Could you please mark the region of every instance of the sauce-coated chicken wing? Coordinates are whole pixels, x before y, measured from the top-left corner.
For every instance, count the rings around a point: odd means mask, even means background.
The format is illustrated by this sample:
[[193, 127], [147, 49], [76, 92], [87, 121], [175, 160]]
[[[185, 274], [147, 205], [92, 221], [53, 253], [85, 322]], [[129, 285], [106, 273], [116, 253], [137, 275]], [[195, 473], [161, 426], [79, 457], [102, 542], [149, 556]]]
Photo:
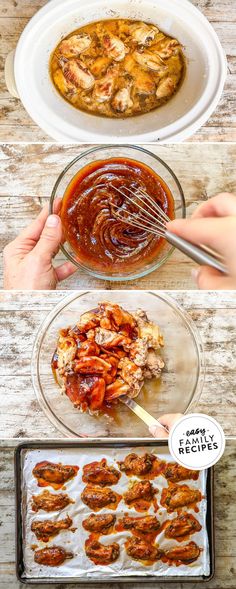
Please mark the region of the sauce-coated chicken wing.
[[36, 464], [33, 470], [33, 474], [37, 479], [39, 487], [51, 486], [56, 489], [60, 488], [61, 486], [76, 475], [80, 467], [77, 466], [57, 464], [46, 461], [41, 462]]
[[132, 506], [138, 511], [146, 511], [149, 507], [154, 498], [156, 491], [148, 479], [147, 481], [137, 481], [133, 482], [126, 493], [124, 493], [124, 500], [127, 505]]
[[40, 510], [40, 509], [47, 512], [54, 511], [59, 511], [75, 501], [72, 501], [68, 495], [64, 493], [56, 494], [51, 493], [45, 489], [41, 494], [32, 496], [32, 510], [36, 512]]
[[119, 557], [120, 549], [118, 544], [114, 542], [110, 545], [103, 545], [97, 540], [91, 537], [86, 540], [85, 545], [85, 551], [87, 556], [91, 560], [97, 565], [108, 565], [113, 562]]
[[102, 533], [103, 535], [109, 533], [110, 530], [114, 524], [116, 519], [116, 516], [111, 514], [92, 514], [86, 518], [82, 523], [83, 526], [87, 531], [95, 533]]
[[45, 543], [49, 541], [51, 537], [55, 537], [63, 530], [71, 528], [73, 521], [68, 515], [66, 518], [58, 521], [53, 522], [52, 520], [41, 520], [32, 522], [31, 529], [34, 533], [39, 541], [45, 542]]
[[200, 491], [189, 487], [188, 485], [179, 485], [169, 484], [168, 488], [163, 489], [160, 502], [162, 506], [166, 507], [167, 511], [174, 511], [186, 506], [195, 505], [203, 498]]
[[165, 551], [164, 556], [165, 560], [171, 561], [176, 564], [190, 564], [198, 559], [201, 551], [195, 542], [191, 542], [184, 546], [176, 546], [169, 550]]
[[158, 548], [150, 543], [145, 542], [142, 538], [137, 538], [131, 537], [133, 538], [128, 539], [125, 545], [127, 553], [130, 557], [136, 560], [149, 561], [153, 562], [159, 559], [160, 553]]
[[164, 471], [164, 475], [167, 480], [174, 483], [190, 479], [194, 480], [198, 480], [199, 476], [199, 471], [193, 470], [188, 469], [176, 463], [166, 463], [166, 466]]
[[118, 470], [111, 466], [108, 466], [106, 459], [103, 459], [99, 462], [93, 462], [84, 466], [83, 471], [83, 475], [82, 479], [84, 482], [102, 486], [112, 485], [116, 484], [119, 480], [121, 475]]
[[157, 519], [156, 516], [146, 515], [148, 516], [140, 517], [134, 517], [124, 516], [120, 521], [124, 529], [129, 530], [136, 530], [144, 534], [148, 534], [151, 532], [156, 531], [160, 529], [160, 523]]
[[140, 456], [134, 453], [131, 453], [126, 456], [124, 461], [118, 463], [120, 470], [125, 472], [127, 476], [128, 475], [134, 475], [139, 476], [149, 474], [152, 469], [154, 461], [155, 463], [156, 458], [154, 455], [146, 453], [144, 455]]
[[64, 548], [55, 546], [49, 547], [38, 550], [36, 550], [34, 554], [34, 558], [35, 562], [41, 565], [49, 566], [53, 567], [62, 565], [66, 559], [70, 559], [74, 556], [72, 552], [67, 552]]
[[108, 507], [115, 510], [117, 506], [121, 498], [122, 497], [109, 488], [102, 488], [98, 486], [87, 485], [84, 489], [81, 495], [82, 501], [91, 509], [95, 511], [100, 509], [104, 507]]
[[174, 519], [168, 523], [168, 524], [165, 528], [165, 537], [170, 538], [174, 538], [179, 541], [183, 541], [184, 538], [189, 536], [201, 530], [202, 527], [196, 518], [192, 514], [183, 514], [179, 515]]

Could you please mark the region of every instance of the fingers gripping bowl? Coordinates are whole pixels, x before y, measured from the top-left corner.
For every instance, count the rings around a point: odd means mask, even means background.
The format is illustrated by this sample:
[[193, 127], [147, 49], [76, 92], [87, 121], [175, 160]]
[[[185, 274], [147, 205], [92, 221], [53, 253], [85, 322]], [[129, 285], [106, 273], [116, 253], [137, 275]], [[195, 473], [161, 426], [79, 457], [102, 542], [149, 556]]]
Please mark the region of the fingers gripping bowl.
[[203, 385], [204, 361], [201, 340], [190, 317], [173, 301], [165, 295], [138, 291], [134, 295], [132, 291], [105, 291], [96, 292], [92, 291], [86, 293], [74, 294], [61, 302], [48, 316], [39, 330], [35, 343], [32, 360], [32, 375], [34, 387], [40, 404], [48, 417], [59, 430], [67, 436], [98, 437], [115, 437], [120, 436], [129, 437], [131, 429], [133, 437], [149, 436], [146, 426], [121, 403], [117, 404], [115, 412], [111, 410], [97, 415], [79, 412], [73, 405], [66, 394], [61, 393], [51, 370], [51, 360], [56, 348], [59, 331], [67, 326], [74, 326], [82, 314], [97, 307], [100, 301], [107, 301], [121, 306], [127, 311], [132, 313], [137, 308], [147, 311], [149, 319], [159, 326], [164, 339], [164, 346], [160, 353], [165, 367], [160, 378], [155, 378], [147, 381], [140, 391], [137, 402], [156, 418], [164, 413], [183, 412], [193, 407], [197, 401]]
[[[108, 142], [115, 137], [119, 141], [151, 141], [155, 140], [166, 141], [181, 141], [192, 135], [209, 117], [216, 107], [222, 92], [226, 74], [225, 58], [219, 41], [212, 27], [199, 11], [188, 0], [166, 0], [165, 3], [134, 0], [130, 3], [114, 0], [110, 0], [109, 4], [96, 0], [91, 1], [83, 0], [78, 4], [77, 0], [67, 0], [65, 13], [65, 0], [53, 0], [42, 8], [27, 25], [18, 43], [14, 61], [14, 74], [17, 91], [27, 111], [43, 130], [56, 140], [74, 142], [83, 140], [87, 141], [102, 140]], [[174, 97], [160, 108], [130, 119], [113, 120], [91, 115], [77, 110], [60, 96], [54, 86], [50, 77], [49, 68], [50, 55], [60, 41], [75, 30], [88, 24], [100, 20], [123, 19], [145, 22], [155, 26], [169, 36], [179, 41], [183, 48], [187, 66], [184, 81]]]
[[173, 251], [173, 247], [164, 240], [142, 230], [131, 227], [117, 219], [115, 206], [125, 206], [126, 212], [131, 212], [133, 206], [126, 198], [123, 202], [119, 190], [126, 187], [135, 191], [143, 187], [170, 217], [185, 217], [185, 202], [182, 188], [175, 174], [165, 162], [144, 148], [136, 146], [119, 145], [115, 146], [109, 145], [90, 149], [79, 156], [65, 167], [54, 186], [50, 203], [50, 211], [53, 212], [55, 198], [62, 198], [61, 215], [65, 240], [61, 248], [66, 257], [75, 264], [97, 277], [112, 280], [131, 279], [140, 277], [158, 268], [166, 261]]

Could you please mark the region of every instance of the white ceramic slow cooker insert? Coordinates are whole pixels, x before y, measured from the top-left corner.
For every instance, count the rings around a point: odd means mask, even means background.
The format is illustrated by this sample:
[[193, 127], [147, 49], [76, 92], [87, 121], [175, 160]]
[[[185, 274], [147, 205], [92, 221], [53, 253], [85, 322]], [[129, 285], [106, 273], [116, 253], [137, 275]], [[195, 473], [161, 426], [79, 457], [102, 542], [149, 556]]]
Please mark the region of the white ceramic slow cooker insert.
[[[34, 121], [53, 139], [63, 142], [86, 142], [181, 141], [189, 137], [206, 122], [217, 105], [223, 89], [226, 73], [226, 60], [216, 33], [205, 17], [187, 0], [108, 0], [50, 0], [29, 22], [22, 34], [17, 46], [14, 61], [14, 75], [17, 91], [24, 106]], [[153, 23], [166, 33], [176, 38], [182, 43], [187, 62], [187, 70], [184, 82], [174, 97], [164, 106], [146, 114], [121, 120], [95, 116], [79, 111], [65, 101], [54, 87], [49, 74], [49, 61], [51, 53], [60, 40], [75, 29], [94, 21], [111, 18], [126, 18]]]

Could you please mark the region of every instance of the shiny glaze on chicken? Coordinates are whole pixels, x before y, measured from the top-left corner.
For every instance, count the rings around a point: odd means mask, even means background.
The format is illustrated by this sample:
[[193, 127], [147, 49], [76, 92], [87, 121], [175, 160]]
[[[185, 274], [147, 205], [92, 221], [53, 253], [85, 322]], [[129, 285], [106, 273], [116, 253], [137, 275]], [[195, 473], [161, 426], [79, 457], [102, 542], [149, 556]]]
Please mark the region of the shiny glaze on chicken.
[[31, 529], [36, 536], [39, 541], [47, 543], [53, 537], [57, 536], [61, 531], [61, 530], [65, 530], [71, 528], [73, 521], [68, 515], [66, 518], [54, 522], [51, 520], [39, 520], [32, 522]]
[[160, 552], [157, 546], [155, 546], [148, 542], [145, 542], [145, 540], [140, 538], [136, 538], [132, 537], [125, 542], [125, 546], [127, 554], [133, 559], [143, 561], [148, 564], [154, 562], [160, 558]]
[[[58, 339], [57, 348], [52, 360], [52, 369], [56, 379], [75, 407], [82, 411], [99, 412], [109, 410], [121, 395], [126, 394], [131, 398], [137, 396], [140, 392], [144, 382], [144, 378], [160, 377], [164, 364], [159, 352], [164, 344], [158, 325], [150, 321], [144, 311], [138, 310], [134, 313], [129, 313], [118, 305], [103, 301], [96, 309], [83, 313], [75, 327], [61, 330]], [[105, 484], [116, 484], [120, 476], [118, 471], [101, 462], [85, 467], [84, 472], [84, 481], [94, 483]], [[136, 469], [148, 469], [150, 460], [147, 455], [143, 460], [146, 465], [138, 467], [139, 458], [136, 462]], [[149, 357], [150, 349], [155, 357], [155, 362], [150, 364]], [[159, 464], [157, 460], [152, 470], [159, 469]], [[146, 376], [146, 369], [150, 374]]]
[[55, 489], [59, 489], [69, 480], [73, 478], [77, 473], [80, 467], [76, 466], [66, 465], [52, 463], [47, 461], [43, 461], [36, 464], [32, 472], [38, 482], [38, 487], [44, 487], [51, 486]]
[[164, 534], [166, 538], [173, 538], [180, 542], [181, 542], [189, 538], [189, 536], [195, 533], [201, 531], [202, 527], [196, 518], [191, 514], [185, 513], [187, 514], [180, 514], [175, 518], [165, 525], [165, 530]]
[[160, 502], [162, 506], [166, 508], [168, 512], [172, 512], [176, 510], [180, 510], [184, 507], [188, 506], [193, 508], [196, 512], [199, 511], [197, 505], [202, 499], [202, 495], [200, 491], [196, 489], [191, 488], [187, 485], [176, 485], [169, 482], [168, 488], [164, 488], [162, 492]]
[[71, 503], [75, 503], [68, 495], [64, 493], [55, 494], [48, 492], [50, 491], [44, 490], [41, 494], [32, 496], [32, 510], [36, 512], [42, 510], [47, 512], [54, 511], [59, 511], [63, 509]]
[[121, 496], [109, 488], [105, 487], [105, 488], [88, 484], [84, 489], [81, 495], [81, 499], [91, 510], [98, 511], [104, 507], [108, 507], [111, 509], [116, 509], [118, 504], [121, 500]]
[[169, 565], [173, 565], [178, 566], [182, 564], [188, 565], [196, 561], [199, 557], [201, 550], [196, 543], [192, 541], [188, 544], [183, 546], [175, 546], [169, 550], [165, 551], [161, 558], [163, 562], [167, 562]]
[[115, 522], [116, 518], [116, 516], [112, 514], [92, 514], [82, 521], [82, 524], [85, 530], [91, 532], [104, 535], [109, 533], [111, 532]]
[[171, 482], [176, 483], [180, 481], [188, 480], [192, 479], [193, 480], [198, 480], [199, 476], [199, 471], [195, 470], [191, 470], [184, 467], [176, 463], [166, 463], [166, 465], [164, 471], [164, 475], [167, 480]]
[[94, 562], [95, 565], [108, 565], [117, 560], [120, 553], [120, 549], [119, 545], [115, 542], [109, 545], [104, 545], [99, 542], [92, 534], [85, 542], [85, 552], [87, 557]]
[[131, 453], [126, 456], [124, 461], [118, 463], [120, 470], [128, 476], [134, 475], [142, 478], [146, 478], [150, 479], [155, 477], [162, 473], [165, 467], [165, 462], [161, 460], [154, 455], [149, 453], [139, 456], [135, 453]]
[[121, 473], [113, 467], [107, 465], [107, 460], [102, 458], [100, 462], [93, 462], [84, 466], [82, 480], [87, 483], [103, 486], [116, 485], [120, 478]]
[[64, 548], [56, 546], [51, 547], [47, 547], [39, 550], [35, 550], [34, 557], [35, 562], [41, 565], [55, 567], [62, 565], [66, 559], [70, 559], [74, 556], [72, 552], [67, 552]]
[[78, 109], [92, 114], [109, 117], [124, 118], [142, 114], [164, 105], [177, 91], [183, 79], [185, 71], [185, 60], [180, 43], [175, 39], [165, 34], [152, 24], [126, 19], [114, 19], [95, 22], [84, 26], [72, 32], [58, 44], [52, 54], [50, 64], [51, 77], [56, 88], [64, 99]]
[[126, 504], [130, 507], [134, 507], [138, 511], [142, 512], [148, 510], [152, 502], [156, 511], [157, 507], [155, 496], [156, 490], [150, 481], [135, 481], [129, 486], [128, 491], [125, 492], [123, 497]]

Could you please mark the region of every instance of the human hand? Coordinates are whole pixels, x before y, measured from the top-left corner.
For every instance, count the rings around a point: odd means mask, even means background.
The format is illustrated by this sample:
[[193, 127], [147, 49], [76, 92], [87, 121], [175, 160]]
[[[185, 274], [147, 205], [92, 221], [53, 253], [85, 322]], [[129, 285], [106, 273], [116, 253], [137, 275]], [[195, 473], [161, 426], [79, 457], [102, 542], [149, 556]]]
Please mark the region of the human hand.
[[199, 206], [193, 214], [191, 219], [177, 219], [167, 223], [167, 229], [172, 232], [196, 245], [203, 244], [216, 251], [223, 257], [229, 273], [227, 276], [214, 269], [207, 266], [199, 266], [194, 273], [194, 277], [200, 289], [218, 290], [219, 289], [236, 289], [236, 195], [229, 193], [220, 193]]
[[174, 424], [182, 417], [182, 413], [174, 413], [172, 414], [167, 414], [162, 416], [157, 420], [166, 428], [167, 428], [168, 432], [165, 431], [165, 430], [158, 426], [152, 425], [149, 429], [150, 432], [153, 437], [157, 438], [161, 438], [168, 439], [169, 433], [168, 433], [171, 429]]
[[[76, 267], [70, 262], [66, 262], [56, 268], [53, 267], [52, 262], [53, 258], [59, 250], [60, 244], [62, 240], [62, 229], [61, 220], [58, 214], [48, 215], [48, 204], [41, 211], [37, 218], [27, 227], [11, 242], [4, 249], [3, 255], [4, 267], [4, 289], [33, 290], [51, 290], [56, 288], [57, 283], [67, 278], [76, 271]], [[59, 212], [60, 204], [60, 198], [55, 203], [55, 212]]]

